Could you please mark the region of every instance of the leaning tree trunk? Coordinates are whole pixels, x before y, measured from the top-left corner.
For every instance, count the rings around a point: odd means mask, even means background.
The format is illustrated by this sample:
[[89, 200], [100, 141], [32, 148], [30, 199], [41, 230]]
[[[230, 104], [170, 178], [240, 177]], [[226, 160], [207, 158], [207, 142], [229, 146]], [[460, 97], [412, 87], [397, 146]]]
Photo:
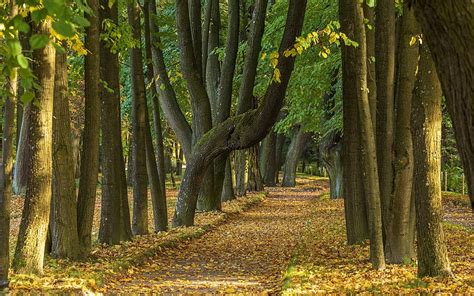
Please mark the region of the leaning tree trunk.
[[[33, 273], [41, 274], [43, 270], [45, 247], [50, 211], [52, 163], [52, 131], [55, 63], [55, 49], [51, 41], [44, 48], [33, 51], [33, 74], [37, 77], [39, 86], [36, 90], [35, 102], [31, 103], [30, 125], [29, 131], [30, 135], [28, 144], [31, 158], [29, 163], [27, 188], [25, 201], [13, 265], [16, 272]], [[49, 19], [38, 24], [35, 29], [35, 33], [49, 35], [52, 26]]]
[[[362, 243], [369, 238], [369, 233], [368, 216], [366, 202], [363, 190], [362, 177], [362, 164], [359, 156], [360, 152], [360, 148], [358, 109], [358, 94], [354, 91], [357, 87], [356, 82], [357, 75], [356, 70], [357, 66], [355, 56], [356, 52], [356, 48], [351, 46], [342, 46], [342, 53], [343, 105], [343, 147], [342, 154], [343, 176], [343, 192], [345, 211], [346, 231], [348, 244], [358, 244]], [[350, 1], [340, 0], [339, 5], [340, 21], [342, 30], [350, 39], [354, 40], [355, 36], [354, 25], [354, 14], [351, 12]]]
[[[148, 234], [148, 207], [146, 155], [146, 91], [143, 70], [143, 63], [142, 59], [141, 46], [130, 49], [130, 58], [132, 77], [133, 100], [132, 107], [132, 148], [134, 166], [134, 170], [132, 178], [133, 186], [133, 217], [132, 230], [135, 235]], [[132, 29], [132, 35], [137, 40], [141, 40], [140, 19], [140, 8], [137, 2], [133, 1], [127, 5], [129, 26], [130, 25]]]
[[395, 52], [396, 46], [395, 19], [396, 15], [395, 10], [395, 0], [378, 0], [376, 8], [375, 32], [376, 88], [377, 97], [376, 112], [376, 131], [377, 151], [378, 170], [380, 185], [380, 193], [384, 235], [388, 224], [390, 201], [392, 190], [393, 179], [392, 162], [393, 129], [394, 125], [394, 94], [395, 72]]
[[417, 46], [412, 44], [411, 40], [419, 33], [417, 24], [412, 10], [405, 4], [401, 23], [401, 27], [399, 45], [399, 60], [402, 61], [399, 66], [397, 98], [397, 112], [395, 129], [394, 152], [394, 160], [393, 164], [394, 172], [394, 178], [393, 191], [391, 200], [390, 213], [385, 240], [386, 260], [391, 263], [402, 263], [411, 261], [415, 257], [414, 242], [414, 238], [415, 234], [410, 232], [412, 228], [410, 224], [413, 220], [411, 216], [411, 208], [414, 201], [412, 194], [413, 172], [413, 147], [410, 126], [412, 95], [415, 82], [419, 51]]
[[474, 95], [474, 53], [472, 49], [474, 42], [474, 3], [470, 0], [435, 0], [431, 1], [421, 0], [410, 0], [409, 2], [413, 5], [417, 19], [421, 26], [423, 34], [432, 54], [436, 66], [450, 116], [452, 120], [458, 149], [466, 178], [472, 208], [474, 209], [474, 107], [472, 102]]
[[447, 276], [451, 275], [450, 267], [442, 224], [443, 219], [441, 189], [441, 124], [442, 120], [441, 105], [442, 90], [437, 75], [434, 63], [427, 45], [423, 44], [420, 48], [420, 57], [418, 75], [414, 92], [412, 113], [418, 115], [412, 117], [412, 131], [414, 151], [414, 191], [416, 210], [417, 247], [418, 261], [418, 276]]
[[356, 88], [358, 95], [358, 109], [360, 128], [361, 142], [363, 147], [361, 157], [361, 161], [365, 174], [363, 179], [365, 192], [367, 198], [370, 236], [370, 259], [374, 269], [384, 269], [385, 265], [382, 232], [382, 219], [379, 184], [379, 176], [377, 168], [377, 159], [375, 137], [368, 98], [367, 79], [367, 58], [365, 29], [362, 5], [358, 2], [354, 2], [349, 5], [351, 11], [354, 15], [355, 31], [354, 38], [359, 45], [356, 49], [355, 55], [356, 65]]
[[68, 95], [67, 54], [57, 52], [56, 57], [54, 95], [53, 118], [53, 166], [52, 209], [50, 225], [51, 225], [51, 253], [53, 257], [75, 259], [79, 257], [80, 251], [77, 222], [76, 190], [75, 176], [72, 146], [72, 137]]
[[[192, 155], [187, 160], [187, 165], [184, 177], [178, 194], [175, 213], [173, 219], [173, 226], [190, 226], [194, 224], [195, 210], [199, 189], [203, 179], [202, 171], [213, 163], [214, 159], [223, 154], [236, 150], [248, 148], [256, 144], [264, 138], [275, 122], [281, 109], [295, 61], [294, 57], [284, 57], [283, 51], [294, 45], [295, 39], [301, 32], [306, 5], [306, 1], [300, 1], [290, 0], [285, 28], [279, 50], [279, 57], [278, 65], [281, 75], [281, 82], [272, 81], [267, 89], [260, 106], [256, 109], [251, 110], [240, 115], [234, 116], [214, 127], [194, 146]], [[178, 5], [178, 23], [186, 21], [185, 8]]]
[[91, 248], [91, 238], [96, 196], [99, 166], [100, 107], [100, 57], [99, 53], [100, 41], [99, 6], [99, 0], [87, 0], [92, 12], [87, 16], [91, 26], [86, 28], [85, 45], [88, 52], [86, 56], [84, 65], [85, 115], [83, 138], [83, 144], [81, 154], [81, 161], [78, 200], [77, 204], [79, 241], [82, 249], [85, 254], [89, 253]]
[[284, 172], [282, 186], [287, 187], [292, 187], [296, 186], [296, 173], [298, 162], [305, 147], [308, 134], [306, 134], [300, 125], [295, 131], [287, 153], [284, 168]]
[[[5, 97], [4, 106], [4, 117], [2, 135], [2, 160], [0, 166], [0, 293], [2, 293], [2, 289], [7, 288], [9, 283], [10, 247], [10, 208], [12, 189], [13, 155], [13, 150], [15, 121], [15, 109], [17, 102], [18, 72], [15, 67], [10, 73], [7, 82], [9, 95]], [[19, 10], [12, 0], [10, 4], [10, 16], [15, 17]]]
[[322, 140], [319, 148], [322, 160], [323, 163], [328, 172], [330, 184], [330, 199], [336, 199], [342, 197], [343, 193], [343, 174], [341, 156], [342, 148], [341, 137], [340, 133], [332, 133]]
[[[99, 234], [99, 242], [111, 245], [117, 244], [123, 241], [130, 240], [132, 237], [130, 221], [127, 186], [123, 181], [126, 178], [122, 144], [120, 105], [119, 59], [118, 54], [111, 51], [108, 45], [102, 40], [100, 50], [101, 79], [108, 87], [101, 87], [101, 114], [102, 118], [101, 122], [102, 140], [102, 160], [101, 164], [102, 168], [101, 215]], [[118, 23], [118, 6], [116, 2], [112, 7], [108, 7], [108, 0], [101, 0], [100, 20], [110, 19], [114, 23]]]

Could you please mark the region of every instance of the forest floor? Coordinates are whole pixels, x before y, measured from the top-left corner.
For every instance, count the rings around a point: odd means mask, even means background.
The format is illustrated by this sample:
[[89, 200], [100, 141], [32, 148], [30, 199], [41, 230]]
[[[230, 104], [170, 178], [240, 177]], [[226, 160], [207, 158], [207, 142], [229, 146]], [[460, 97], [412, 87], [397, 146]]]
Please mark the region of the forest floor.
[[[116, 247], [95, 246], [92, 258], [86, 262], [74, 263], [62, 260], [48, 259], [43, 278], [27, 275], [13, 275], [11, 292], [30, 291], [68, 291], [113, 294], [163, 293], [180, 294], [293, 294], [378, 292], [383, 293], [421, 293], [425, 292], [474, 293], [474, 244], [473, 215], [465, 196], [454, 194], [445, 195], [444, 202], [446, 224], [445, 228], [450, 259], [456, 279], [416, 279], [416, 265], [390, 266], [384, 271], [372, 271], [368, 259], [368, 246], [347, 246], [345, 240], [344, 208], [342, 200], [328, 200], [326, 179], [300, 175], [297, 188], [268, 188], [268, 197], [258, 194], [224, 204], [224, 213], [197, 213], [197, 227], [176, 229], [169, 232], [136, 237], [133, 241]], [[170, 217], [174, 206], [176, 190], [170, 190], [169, 195]]]

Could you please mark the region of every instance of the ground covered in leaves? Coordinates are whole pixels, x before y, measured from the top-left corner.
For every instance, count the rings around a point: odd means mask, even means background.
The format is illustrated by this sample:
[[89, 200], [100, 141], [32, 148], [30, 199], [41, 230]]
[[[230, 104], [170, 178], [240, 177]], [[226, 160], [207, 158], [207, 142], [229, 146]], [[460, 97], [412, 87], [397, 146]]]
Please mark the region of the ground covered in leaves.
[[[445, 194], [445, 230], [449, 246], [449, 253], [456, 279], [416, 279], [416, 265], [390, 266], [384, 271], [372, 271], [368, 259], [368, 246], [347, 246], [345, 241], [344, 208], [342, 200], [328, 200], [327, 180], [308, 176], [300, 176], [297, 188], [268, 188], [268, 195], [255, 194], [223, 204], [223, 213], [198, 213], [195, 227], [175, 229], [166, 233], [152, 234], [138, 237], [119, 246], [105, 246], [95, 245], [92, 257], [84, 262], [72, 262], [47, 258], [44, 276], [13, 274], [10, 293], [14, 294], [22, 292], [62, 292], [118, 294], [235, 294], [281, 294], [350, 293], [459, 293], [474, 294], [474, 248], [473, 215], [465, 195]], [[14, 212], [13, 235], [17, 232], [16, 224], [20, 218], [21, 199], [17, 198]], [[174, 207], [176, 190], [171, 190], [168, 195], [170, 216]], [[97, 212], [101, 208], [98, 201]]]

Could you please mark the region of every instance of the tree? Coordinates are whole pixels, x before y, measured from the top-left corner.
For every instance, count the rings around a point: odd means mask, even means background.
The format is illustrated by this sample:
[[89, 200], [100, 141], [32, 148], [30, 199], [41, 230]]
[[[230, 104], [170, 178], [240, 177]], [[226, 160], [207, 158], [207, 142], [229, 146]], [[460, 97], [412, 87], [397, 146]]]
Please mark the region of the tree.
[[388, 223], [393, 179], [392, 160], [393, 132], [394, 128], [394, 96], [395, 74], [395, 51], [396, 47], [395, 36], [395, 0], [378, 0], [375, 10], [376, 15], [375, 24], [375, 54], [376, 86], [377, 99], [376, 108], [376, 132], [378, 171], [379, 176], [384, 236]]
[[287, 187], [292, 187], [296, 186], [296, 173], [298, 162], [305, 147], [309, 134], [304, 132], [304, 127], [299, 126], [295, 128], [291, 142], [287, 152], [286, 159], [284, 167], [284, 173], [283, 177], [282, 186]]
[[[33, 73], [37, 77], [39, 88], [35, 90], [37, 103], [31, 105], [29, 137], [30, 160], [29, 164], [27, 189], [17, 245], [13, 265], [16, 272], [42, 273], [46, 239], [50, 212], [52, 164], [52, 121], [54, 89], [55, 57], [55, 48], [50, 41], [45, 47], [33, 51]], [[38, 34], [49, 34], [51, 29], [51, 20], [45, 20], [34, 26], [34, 31]]]
[[370, 259], [374, 269], [383, 269], [385, 265], [382, 234], [382, 216], [380, 204], [380, 197], [379, 182], [377, 166], [377, 158], [375, 138], [368, 97], [367, 80], [367, 55], [365, 29], [362, 4], [354, 2], [346, 5], [349, 12], [353, 14], [354, 26], [354, 40], [359, 44], [355, 51], [356, 81], [358, 116], [360, 127], [360, 140], [363, 147], [360, 160], [363, 167], [362, 169], [365, 174], [363, 180], [364, 188], [367, 201], [370, 239]]
[[81, 154], [81, 161], [78, 197], [78, 227], [79, 239], [82, 249], [85, 254], [89, 253], [91, 246], [91, 237], [96, 195], [99, 166], [99, 148], [100, 126], [100, 34], [99, 11], [99, 0], [87, 0], [91, 11], [86, 15], [90, 24], [86, 29], [85, 46], [88, 52], [85, 58], [84, 67], [85, 115], [83, 137], [83, 144]]
[[[130, 58], [132, 81], [133, 96], [132, 107], [132, 149], [134, 166], [132, 179], [133, 187], [133, 218], [132, 229], [134, 234], [139, 235], [148, 233], [148, 206], [147, 183], [146, 156], [146, 114], [147, 110], [146, 103], [146, 92], [142, 59], [141, 46], [138, 44], [130, 49]], [[129, 24], [132, 30], [132, 35], [135, 40], [141, 40], [140, 17], [140, 9], [137, 2], [133, 1], [127, 7]]]
[[472, 127], [474, 112], [472, 102], [474, 95], [473, 79], [474, 75], [474, 53], [472, 49], [474, 42], [474, 2], [467, 0], [458, 1], [450, 0], [446, 1], [438, 0], [433, 1], [419, 0], [410, 0], [409, 4], [413, 6], [416, 16], [431, 52], [438, 72], [449, 113], [453, 123], [457, 145], [462, 162], [471, 200], [471, 207], [474, 208], [474, 131]]
[[72, 137], [69, 106], [68, 91], [67, 56], [66, 52], [56, 52], [54, 91], [53, 118], [53, 151], [52, 208], [51, 219], [50, 223], [51, 227], [51, 240], [52, 244], [51, 253], [54, 257], [76, 259], [80, 256], [80, 248], [78, 234], [76, 196], [75, 174], [72, 147]]
[[[7, 90], [9, 94], [5, 99], [4, 108], [4, 118], [2, 136], [2, 162], [0, 166], [0, 293], [3, 288], [8, 287], [9, 279], [8, 275], [10, 263], [10, 248], [9, 244], [10, 228], [10, 206], [12, 190], [13, 155], [13, 136], [15, 112], [15, 107], [17, 98], [18, 76], [18, 70], [15, 66], [11, 71], [7, 83]], [[14, 2], [10, 0], [9, 7], [9, 17], [14, 18], [18, 12], [18, 8]]]
[[414, 240], [415, 236], [414, 229], [414, 199], [412, 195], [413, 171], [413, 146], [411, 136], [410, 122], [412, 111], [412, 95], [415, 82], [419, 51], [417, 46], [413, 42], [419, 33], [418, 26], [413, 11], [405, 4], [401, 21], [400, 35], [398, 47], [399, 63], [396, 104], [397, 108], [395, 124], [395, 130], [393, 150], [393, 191], [390, 204], [390, 215], [388, 221], [385, 245], [387, 261], [393, 263], [403, 263], [409, 261], [414, 258], [415, 253], [414, 246]]
[[[354, 89], [357, 89], [356, 81], [357, 77], [356, 68], [356, 48], [352, 46], [342, 46], [342, 66], [343, 126], [343, 149], [342, 154], [343, 176], [343, 192], [345, 211], [347, 239], [349, 244], [355, 244], [362, 243], [365, 239], [369, 238], [368, 209], [363, 191], [362, 176], [362, 163], [359, 157], [360, 151], [360, 142], [359, 133], [360, 125], [358, 117], [358, 97]], [[339, 0], [339, 9], [341, 29], [350, 39], [355, 40], [354, 16], [349, 2], [344, 0]]]
[[[100, 47], [100, 76], [103, 83], [101, 86], [101, 103], [102, 159], [101, 163], [102, 173], [101, 208], [101, 218], [99, 232], [99, 242], [110, 244], [117, 244], [123, 241], [131, 239], [132, 235], [130, 224], [130, 214], [128, 200], [128, 192], [126, 183], [125, 166], [123, 154], [121, 128], [120, 103], [119, 60], [117, 52], [113, 48], [113, 41], [109, 40], [101, 40]], [[108, 21], [114, 24], [118, 24], [118, 5], [116, 2], [111, 8], [106, 0], [102, 0], [99, 15], [101, 23]]]
[[440, 175], [441, 161], [441, 98], [442, 92], [432, 57], [427, 45], [422, 44], [420, 50], [419, 69], [415, 86], [413, 101], [412, 113], [418, 115], [412, 117], [412, 132], [414, 151], [414, 191], [416, 210], [417, 249], [418, 259], [418, 276], [450, 276], [451, 273], [442, 225], [443, 216], [442, 211]]
[[[193, 226], [198, 192], [203, 178], [202, 170], [212, 164], [215, 158], [224, 153], [228, 153], [233, 150], [249, 148], [264, 138], [276, 120], [280, 111], [294, 64], [295, 56], [284, 57], [283, 52], [294, 44], [296, 37], [300, 35], [304, 18], [306, 1], [295, 1], [290, 1], [285, 30], [279, 50], [278, 68], [281, 75], [280, 82], [272, 81], [267, 90], [261, 105], [256, 109], [251, 110], [240, 115], [231, 117], [208, 132], [195, 144], [191, 157], [187, 159], [187, 165], [178, 196], [173, 222], [173, 226]], [[187, 28], [186, 14], [187, 8], [184, 2], [177, 6], [178, 23], [183, 22]]]

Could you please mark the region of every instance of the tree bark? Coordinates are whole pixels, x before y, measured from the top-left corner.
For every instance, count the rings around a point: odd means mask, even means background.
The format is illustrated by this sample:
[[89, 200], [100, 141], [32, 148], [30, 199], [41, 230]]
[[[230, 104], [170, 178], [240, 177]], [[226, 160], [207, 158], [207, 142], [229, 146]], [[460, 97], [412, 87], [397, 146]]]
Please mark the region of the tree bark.
[[[133, 215], [132, 230], [135, 235], [142, 235], [148, 233], [148, 191], [146, 157], [146, 142], [147, 138], [146, 121], [146, 114], [147, 110], [146, 101], [146, 95], [141, 46], [130, 49], [130, 59], [132, 78], [133, 99], [132, 106], [132, 138], [134, 169], [132, 180], [133, 184]], [[140, 17], [140, 6], [133, 0], [127, 7], [129, 24], [132, 29], [132, 35], [135, 40], [141, 40]]]
[[368, 98], [367, 79], [367, 55], [365, 29], [363, 13], [362, 7], [360, 3], [354, 2], [351, 6], [355, 22], [355, 40], [359, 45], [356, 49], [355, 53], [356, 63], [356, 88], [358, 95], [358, 109], [360, 128], [362, 149], [361, 160], [363, 171], [366, 175], [363, 178], [366, 197], [367, 199], [370, 236], [370, 258], [373, 268], [379, 270], [384, 269], [385, 265], [382, 232], [382, 223], [381, 202], [377, 164], [377, 159], [375, 137]]
[[247, 151], [245, 150], [238, 150], [240, 151], [235, 151], [235, 155], [234, 159], [235, 165], [236, 190], [236, 196], [245, 196], [246, 192], [246, 184], [245, 180], [247, 164]]
[[[10, 95], [5, 97], [4, 106], [2, 138], [2, 160], [0, 164], [0, 294], [3, 289], [8, 287], [9, 281], [10, 254], [10, 211], [11, 197], [12, 193], [13, 149], [15, 121], [15, 109], [17, 102], [18, 76], [18, 70], [15, 68], [11, 70], [7, 83], [7, 90]], [[18, 8], [14, 2], [10, 1], [9, 5], [10, 13], [10, 17], [15, 17], [18, 13]]]
[[307, 139], [309, 134], [305, 133], [300, 125], [294, 132], [286, 157], [284, 168], [284, 172], [282, 184], [283, 187], [292, 187], [296, 186], [296, 173], [298, 162], [305, 148]]
[[289, 7], [287, 21], [279, 52], [280, 59], [278, 64], [281, 75], [281, 83], [273, 81], [269, 86], [264, 96], [262, 104], [256, 109], [247, 112], [241, 115], [232, 117], [216, 126], [203, 137], [199, 141], [194, 147], [192, 156], [187, 159], [187, 166], [177, 199], [176, 209], [173, 221], [173, 226], [190, 226], [194, 224], [194, 216], [198, 192], [202, 181], [202, 170], [211, 165], [215, 158], [224, 153], [228, 153], [233, 150], [249, 148], [264, 138], [275, 122], [282, 106], [288, 84], [294, 65], [294, 57], [283, 57], [283, 51], [293, 45], [296, 37], [300, 35], [307, 1], [299, 1], [291, 0]]
[[419, 0], [411, 0], [416, 16], [433, 57], [438, 72], [449, 113], [453, 123], [457, 145], [460, 155], [468, 187], [468, 191], [471, 201], [471, 206], [474, 210], [474, 106], [473, 102], [474, 94], [474, 53], [472, 49], [474, 42], [474, 3], [469, 0], [437, 0], [433, 1]]
[[393, 177], [392, 160], [392, 154], [394, 122], [394, 97], [396, 36], [395, 31], [395, 0], [378, 0], [376, 6], [375, 35], [375, 59], [377, 96], [376, 117], [376, 135], [378, 170], [380, 186], [380, 193], [384, 233], [385, 235], [388, 224], [390, 200], [392, 192]]
[[413, 98], [413, 114], [418, 115], [412, 117], [412, 132], [414, 151], [414, 191], [416, 210], [417, 249], [418, 259], [418, 276], [451, 276], [451, 272], [442, 224], [443, 218], [442, 208], [440, 175], [441, 165], [441, 124], [442, 120], [441, 109], [441, 86], [437, 76], [436, 69], [427, 45], [423, 44], [420, 48], [420, 55], [419, 68]]
[[248, 149], [248, 175], [247, 190], [250, 192], [256, 192], [263, 191], [264, 187], [263, 185], [263, 181], [262, 177], [260, 173], [259, 160], [259, 145], [257, 144]]
[[342, 149], [341, 136], [339, 133], [333, 133], [328, 135], [326, 139], [322, 140], [319, 148], [322, 160], [323, 163], [328, 172], [330, 184], [330, 198], [335, 199], [339, 198], [343, 196], [343, 174], [341, 156]]
[[[55, 48], [50, 41], [44, 48], [33, 51], [33, 73], [38, 80], [39, 87], [36, 91], [35, 101], [31, 106], [29, 133], [30, 133], [28, 145], [31, 158], [29, 163], [27, 187], [25, 201], [13, 265], [15, 272], [42, 274], [43, 270], [44, 253], [49, 221], [51, 196], [52, 156], [52, 131], [55, 63]], [[40, 23], [34, 28], [36, 34], [49, 34], [51, 29], [51, 21], [47, 20]]]
[[81, 153], [81, 162], [78, 198], [78, 225], [79, 241], [81, 245], [82, 251], [86, 254], [90, 252], [92, 227], [94, 213], [99, 166], [100, 110], [100, 36], [99, 11], [99, 0], [87, 0], [92, 12], [87, 16], [91, 26], [86, 28], [85, 46], [88, 52], [85, 58], [84, 70], [85, 92], [85, 115], [83, 138], [83, 145]]
[[286, 137], [284, 134], [279, 134], [277, 135], [276, 144], [276, 152], [275, 161], [276, 165], [275, 174], [275, 182], [277, 185], [280, 181], [279, 180], [279, 175], [281, 168], [283, 164], [283, 150]]
[[411, 205], [414, 200], [412, 196], [413, 170], [413, 146], [411, 136], [410, 122], [411, 116], [412, 95], [415, 82], [419, 51], [417, 45], [411, 44], [411, 40], [416, 37], [419, 32], [413, 11], [405, 4], [401, 22], [401, 26], [399, 42], [399, 58], [400, 62], [399, 69], [397, 95], [397, 108], [394, 143], [394, 160], [393, 164], [394, 172], [394, 178], [393, 191], [391, 202], [385, 245], [387, 261], [391, 263], [405, 263], [410, 261], [415, 257], [414, 242], [414, 233], [410, 233], [411, 211]]
[[364, 10], [364, 15], [368, 22], [368, 25], [372, 26], [372, 28], [368, 28], [366, 25], [367, 30], [366, 31], [367, 57], [367, 83], [369, 91], [369, 103], [371, 112], [371, 116], [374, 128], [374, 132], [376, 133], [377, 96], [376, 73], [375, 58], [376, 54], [375, 37], [375, 9], [366, 4], [363, 6]]
[[260, 170], [263, 177], [264, 183], [267, 186], [276, 186], [275, 179], [275, 173], [277, 168], [276, 163], [276, 140], [277, 136], [275, 132], [271, 131], [267, 136], [262, 143], [262, 153], [260, 161]]
[[[118, 244], [122, 241], [126, 241], [131, 239], [132, 235], [130, 223], [130, 214], [128, 200], [128, 193], [125, 174], [125, 166], [123, 153], [121, 127], [120, 104], [119, 58], [117, 53], [111, 51], [110, 46], [103, 41], [101, 41], [100, 54], [101, 79], [108, 87], [101, 87], [101, 112], [102, 120], [101, 124], [102, 136], [102, 179], [101, 218], [99, 232], [99, 242], [111, 245]], [[101, 0], [100, 16], [101, 20], [109, 19], [116, 24], [118, 23], [118, 7], [117, 2], [110, 8], [107, 0]]]
[[28, 134], [29, 126], [29, 115], [31, 108], [29, 103], [27, 103], [24, 108], [23, 112], [22, 121], [18, 143], [16, 149], [16, 155], [13, 176], [13, 183], [12, 190], [15, 195], [20, 195], [24, 196], [26, 193], [26, 189], [28, 165], [29, 158], [28, 153], [29, 150], [27, 145], [28, 141], [29, 133]]
[[221, 197], [221, 201], [229, 201], [235, 199], [235, 196], [233, 188], [232, 167], [231, 162], [229, 156], [226, 161], [225, 175], [222, 192]]
[[52, 180], [53, 184], [52, 189], [51, 238], [51, 253], [53, 257], [64, 258], [77, 259], [80, 254], [77, 219], [76, 192], [75, 177], [72, 144], [72, 137], [69, 107], [68, 90], [67, 54], [57, 52], [56, 57], [54, 91], [53, 120], [53, 173]]

